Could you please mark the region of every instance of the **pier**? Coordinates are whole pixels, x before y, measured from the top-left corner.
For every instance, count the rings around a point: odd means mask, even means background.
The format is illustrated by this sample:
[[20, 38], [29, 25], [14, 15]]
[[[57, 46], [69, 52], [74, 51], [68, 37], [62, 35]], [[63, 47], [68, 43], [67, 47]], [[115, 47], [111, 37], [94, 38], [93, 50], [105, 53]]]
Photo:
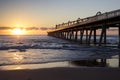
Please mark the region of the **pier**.
[[[99, 12], [97, 12], [97, 14], [93, 16], [87, 17], [82, 19], [78, 18], [77, 20], [73, 21], [69, 21], [66, 23], [59, 24], [55, 26], [55, 29], [48, 32], [48, 36], [50, 36], [54, 37], [68, 40], [80, 43], [82, 45], [84, 44], [85, 45], [102, 46], [106, 46], [107, 44], [107, 30], [109, 30], [111, 28], [116, 29], [118, 32], [118, 41], [119, 41], [117, 45], [118, 48], [120, 48], [120, 9], [118, 10], [116, 10], [108, 12], [103, 13]], [[101, 63], [105, 63], [106, 65], [106, 60], [104, 57], [102, 60], [101, 58]], [[101, 32], [100, 33], [99, 39], [97, 39], [97, 31]], [[119, 60], [118, 62], [120, 68], [120, 54], [119, 56]]]
[[[69, 21], [66, 23], [59, 24], [55, 26], [55, 29], [48, 32], [48, 36], [51, 36], [63, 39], [65, 39], [78, 42], [81, 44], [91, 45], [91, 44], [100, 46], [108, 44], [107, 43], [107, 30], [111, 28], [116, 28], [118, 31], [118, 37], [119, 41], [118, 46], [120, 49], [120, 8], [119, 10], [109, 11], [111, 12], [100, 13], [102, 12], [97, 12], [97, 14], [93, 16], [87, 17], [82, 19], [78, 18], [77, 20], [73, 21]], [[100, 32], [100, 36], [98, 42], [96, 38], [97, 36], [97, 30], [101, 31]], [[93, 41], [90, 40], [94, 39], [93, 40]], [[84, 36], [84, 40], [83, 38]]]

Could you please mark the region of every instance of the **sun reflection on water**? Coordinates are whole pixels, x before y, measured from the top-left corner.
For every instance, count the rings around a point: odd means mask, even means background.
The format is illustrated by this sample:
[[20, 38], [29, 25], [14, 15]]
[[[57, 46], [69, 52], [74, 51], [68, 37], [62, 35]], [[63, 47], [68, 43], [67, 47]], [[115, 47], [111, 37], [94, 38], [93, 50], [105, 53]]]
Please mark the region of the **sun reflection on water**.
[[15, 53], [14, 55], [14, 59], [19, 61], [23, 59], [23, 57]]
[[16, 63], [17, 64], [21, 64], [23, 60], [23, 56], [19, 54], [21, 53], [19, 52], [17, 52], [12, 55], [13, 59], [12, 57], [12, 62]]
[[19, 67], [15, 67], [14, 70], [21, 70], [23, 68], [21, 67], [17, 66]]

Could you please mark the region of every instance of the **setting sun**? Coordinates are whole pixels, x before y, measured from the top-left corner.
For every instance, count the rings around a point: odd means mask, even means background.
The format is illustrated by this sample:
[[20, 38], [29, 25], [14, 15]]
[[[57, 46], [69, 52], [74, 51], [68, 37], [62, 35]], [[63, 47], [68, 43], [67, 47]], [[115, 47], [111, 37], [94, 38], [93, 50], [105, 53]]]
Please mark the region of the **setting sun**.
[[13, 35], [25, 35], [26, 34], [26, 30], [24, 29], [16, 28], [11, 31]]

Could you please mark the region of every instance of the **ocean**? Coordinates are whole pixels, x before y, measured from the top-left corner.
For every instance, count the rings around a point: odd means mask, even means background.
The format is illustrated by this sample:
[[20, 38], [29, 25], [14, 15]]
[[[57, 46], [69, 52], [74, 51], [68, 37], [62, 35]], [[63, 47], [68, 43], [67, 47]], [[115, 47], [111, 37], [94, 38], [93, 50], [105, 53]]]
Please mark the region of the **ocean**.
[[[55, 62], [73, 61], [86, 60], [103, 59], [107, 59], [111, 62], [112, 62], [113, 66], [116, 65], [118, 66], [118, 60], [119, 56], [118, 55], [120, 51], [118, 50], [120, 49], [109, 47], [102, 47], [92, 46], [81, 45], [78, 43], [73, 42], [56, 38], [45, 35], [36, 35], [32, 36], [0, 36], [0, 66], [16, 65], [31, 64], [39, 64]], [[108, 36], [107, 40], [108, 44], [113, 45], [114, 45], [118, 44], [118, 40], [116, 36]], [[109, 60], [114, 59], [115, 61], [111, 61]], [[114, 63], [116, 64], [113, 64]]]

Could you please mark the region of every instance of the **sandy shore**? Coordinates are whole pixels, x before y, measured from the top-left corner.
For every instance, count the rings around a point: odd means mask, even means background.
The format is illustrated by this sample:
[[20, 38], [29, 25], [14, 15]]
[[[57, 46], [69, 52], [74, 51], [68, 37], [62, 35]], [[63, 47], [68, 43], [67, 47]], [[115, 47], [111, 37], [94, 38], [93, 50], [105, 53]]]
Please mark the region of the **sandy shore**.
[[26, 70], [1, 70], [0, 73], [0, 80], [120, 80], [120, 69], [118, 68], [69, 68], [65, 67], [63, 68], [48, 68], [42, 69]]

